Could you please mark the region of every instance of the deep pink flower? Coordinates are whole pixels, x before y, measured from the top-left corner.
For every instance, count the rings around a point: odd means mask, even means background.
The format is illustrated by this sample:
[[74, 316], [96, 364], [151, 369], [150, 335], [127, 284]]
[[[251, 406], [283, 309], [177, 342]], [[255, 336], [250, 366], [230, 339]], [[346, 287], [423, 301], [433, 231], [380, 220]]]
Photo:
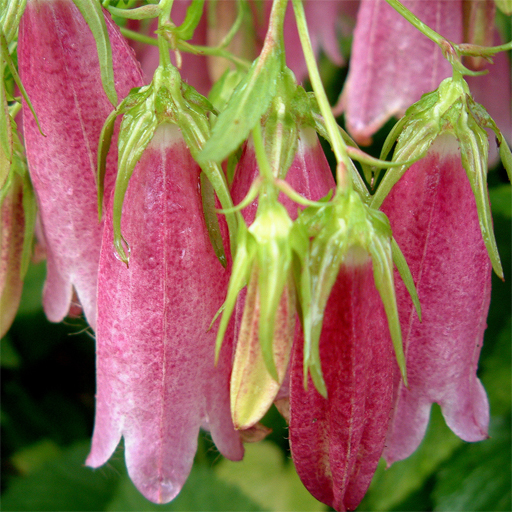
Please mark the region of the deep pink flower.
[[[359, 143], [369, 143], [371, 136], [392, 116], [400, 117], [410, 105], [420, 99], [421, 95], [437, 88], [441, 81], [451, 75], [451, 66], [444, 58], [439, 48], [422, 34], [383, 0], [361, 0], [353, 41], [349, 73], [340, 101], [344, 108], [348, 130]], [[462, 40], [462, 0], [403, 0], [403, 5], [408, 8], [424, 22], [443, 36], [457, 43]]]
[[371, 264], [368, 256], [366, 262], [343, 264], [327, 303], [320, 340], [320, 355], [327, 392], [327, 399], [321, 396], [310, 377], [306, 391], [303, 384], [303, 356], [302, 343], [295, 343], [291, 362], [290, 405], [290, 442], [293, 459], [299, 476], [309, 492], [319, 500], [339, 511], [355, 509], [368, 489], [383, 449], [392, 401], [394, 355], [385, 313], [380, 296], [375, 286]]
[[211, 430], [213, 439], [222, 454], [233, 460], [241, 460], [243, 453], [241, 441], [231, 422], [229, 407], [229, 384], [231, 364], [231, 339], [225, 340], [218, 365], [214, 366], [215, 329], [209, 329], [211, 321], [224, 300], [229, 276], [216, 258], [206, 229], [200, 191], [200, 169], [190, 154], [176, 126], [161, 125], [135, 168], [124, 202], [121, 231], [131, 247], [129, 269], [117, 259], [113, 245], [112, 212], [110, 207], [106, 220], [100, 263], [98, 287], [97, 364], [96, 419], [91, 452], [86, 463], [94, 468], [106, 463], [123, 436], [128, 474], [143, 495], [157, 503], [169, 502], [177, 495], [190, 472], [197, 446], [198, 431], [201, 426]]
[[[36, 194], [47, 253], [47, 275], [43, 295], [43, 305], [49, 320], [60, 322], [68, 313], [74, 287], [90, 325], [94, 328], [96, 321], [96, 294], [97, 270], [103, 225], [98, 222], [96, 184], [97, 151], [101, 129], [113, 107], [103, 90], [95, 41], [91, 31], [71, 0], [29, 0], [20, 25], [18, 55], [20, 76], [37, 114], [44, 136], [39, 131], [33, 117], [25, 104], [23, 122], [25, 145], [30, 174]], [[105, 16], [112, 48], [115, 82], [119, 97], [123, 98], [131, 88], [142, 85], [140, 69], [117, 27]], [[115, 174], [117, 155], [112, 150], [107, 161], [106, 190], [110, 190]]]
[[15, 316], [20, 302], [23, 285], [20, 273], [23, 248], [25, 218], [23, 207], [23, 188], [22, 179], [14, 174], [14, 182], [3, 200], [0, 209], [0, 339], [4, 336], [10, 327]]
[[381, 207], [389, 217], [394, 235], [409, 265], [421, 303], [423, 320], [419, 321], [409, 296], [402, 283], [397, 278], [397, 296], [407, 361], [409, 390], [396, 378], [395, 387], [394, 408], [384, 455], [389, 463], [406, 458], [417, 448], [426, 431], [432, 402], [439, 403], [448, 426], [465, 441], [478, 441], [486, 438], [489, 419], [489, 408], [485, 390], [476, 375], [479, 356], [482, 344], [491, 292], [491, 264], [481, 234], [475, 200], [466, 173], [462, 167], [456, 139], [450, 135], [443, 135], [437, 139], [424, 158], [412, 166], [393, 188]]

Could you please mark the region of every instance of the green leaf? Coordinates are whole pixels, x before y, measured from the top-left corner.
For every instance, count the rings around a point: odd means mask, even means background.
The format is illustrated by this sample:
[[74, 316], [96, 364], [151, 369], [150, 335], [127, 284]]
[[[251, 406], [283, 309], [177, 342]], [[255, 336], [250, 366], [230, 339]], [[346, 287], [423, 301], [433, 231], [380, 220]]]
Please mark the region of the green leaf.
[[504, 184], [497, 187], [493, 188], [489, 190], [489, 194], [492, 206], [493, 213], [501, 215], [508, 219], [512, 218], [512, 189], [510, 184]]
[[106, 505], [113, 495], [117, 485], [117, 479], [112, 477], [112, 469], [94, 471], [84, 466], [84, 462], [90, 447], [89, 441], [84, 441], [73, 445], [67, 449], [59, 456], [50, 459], [26, 477], [18, 477], [13, 480], [2, 497], [2, 509], [12, 511], [27, 511], [31, 510], [56, 512], [61, 511], [97, 511], [104, 510]]
[[197, 160], [200, 165], [210, 161], [221, 162], [243, 142], [268, 108], [276, 90], [276, 84], [281, 63], [279, 52], [273, 52], [265, 59], [259, 58], [254, 62], [245, 78], [238, 85], [229, 101], [225, 110], [220, 114], [214, 127], [210, 138], [204, 146], [202, 151], [198, 156]]
[[511, 432], [510, 417], [505, 420], [490, 422], [495, 427], [490, 431], [491, 439], [483, 442], [465, 445], [453, 458], [444, 465], [437, 478], [433, 493], [434, 505], [434, 511], [508, 511], [512, 509], [511, 490]]
[[118, 101], [117, 94], [115, 87], [112, 56], [112, 52], [105, 20], [99, 0], [72, 0], [80, 11], [91, 31], [95, 40], [99, 60], [100, 70], [103, 86], [105, 92], [112, 105], [117, 106]]
[[321, 512], [326, 511], [327, 507], [312, 497], [302, 484], [292, 464], [284, 460], [282, 452], [271, 442], [266, 441], [259, 443], [246, 445], [244, 460], [236, 463], [223, 459], [215, 468], [215, 473], [223, 481], [236, 486], [266, 511], [293, 512], [299, 511], [306, 512]]

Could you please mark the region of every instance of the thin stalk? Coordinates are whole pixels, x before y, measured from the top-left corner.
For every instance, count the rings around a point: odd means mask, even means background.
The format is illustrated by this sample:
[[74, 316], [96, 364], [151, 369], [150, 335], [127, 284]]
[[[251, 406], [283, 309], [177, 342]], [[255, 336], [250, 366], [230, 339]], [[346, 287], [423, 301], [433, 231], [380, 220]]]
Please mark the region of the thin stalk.
[[408, 9], [404, 6], [397, 0], [386, 0], [388, 4], [392, 7], [403, 17], [423, 34], [442, 48], [444, 43], [446, 39], [427, 25], [420, 20]]
[[325, 122], [327, 131], [331, 141], [333, 151], [337, 161], [337, 190], [343, 191], [353, 187], [348, 172], [351, 164], [345, 146], [325, 92], [317, 65], [309, 34], [303, 6], [301, 0], [292, 0], [300, 39], [310, 79], [319, 107]]

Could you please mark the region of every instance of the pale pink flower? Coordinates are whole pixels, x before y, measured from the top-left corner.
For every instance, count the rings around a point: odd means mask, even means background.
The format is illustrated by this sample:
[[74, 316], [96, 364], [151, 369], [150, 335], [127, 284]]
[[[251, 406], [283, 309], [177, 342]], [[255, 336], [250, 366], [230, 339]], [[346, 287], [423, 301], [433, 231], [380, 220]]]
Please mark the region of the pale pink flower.
[[[47, 256], [47, 275], [43, 295], [43, 304], [48, 319], [58, 323], [67, 315], [75, 288], [88, 322], [94, 329], [96, 321], [96, 284], [102, 226], [98, 221], [96, 182], [97, 151], [101, 129], [113, 107], [103, 90], [95, 41], [91, 31], [74, 3], [69, 0], [29, 0], [20, 23], [18, 58], [20, 76], [37, 114], [44, 136], [39, 131], [33, 116], [25, 104], [23, 124], [25, 145], [30, 175], [36, 194]], [[107, 15], [106, 20], [112, 51], [116, 89], [121, 100], [134, 87], [142, 85], [140, 69], [119, 31]], [[117, 154], [113, 150], [107, 161], [106, 190], [109, 191], [115, 177]]]
[[200, 191], [200, 168], [193, 160], [176, 126], [161, 125], [134, 170], [124, 202], [121, 229], [131, 248], [129, 268], [117, 259], [113, 245], [112, 212], [110, 207], [106, 220], [100, 263], [98, 284], [97, 367], [96, 419], [91, 451], [87, 460], [88, 466], [99, 467], [107, 461], [123, 436], [128, 473], [140, 492], [151, 501], [162, 503], [172, 500], [180, 491], [192, 467], [200, 426], [207, 428], [221, 453], [232, 460], [240, 460], [243, 454], [241, 441], [231, 422], [229, 407], [229, 383], [231, 367], [231, 339], [225, 340], [218, 364], [214, 365], [215, 329], [210, 329], [210, 323], [224, 300], [229, 276], [216, 257], [206, 230]]

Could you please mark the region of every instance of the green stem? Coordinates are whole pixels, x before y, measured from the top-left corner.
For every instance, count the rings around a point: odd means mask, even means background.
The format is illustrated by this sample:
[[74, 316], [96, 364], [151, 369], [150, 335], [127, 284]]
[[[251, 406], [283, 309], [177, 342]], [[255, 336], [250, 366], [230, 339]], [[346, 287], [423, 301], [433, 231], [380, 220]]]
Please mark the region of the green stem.
[[246, 59], [240, 58], [236, 56], [230, 52], [222, 48], [216, 47], [212, 47], [197, 45], [193, 45], [181, 41], [177, 43], [180, 50], [192, 53], [201, 54], [209, 56], [215, 56], [224, 58], [232, 62], [237, 66], [246, 70], [250, 68], [251, 62], [247, 61]]
[[461, 55], [468, 56], [493, 57], [497, 53], [503, 51], [507, 51], [512, 50], [512, 40], [508, 43], [497, 46], [487, 47], [477, 45], [467, 44], [462, 44], [456, 45]]
[[159, 4], [160, 10], [160, 14], [158, 18], [158, 27], [157, 36], [159, 51], [159, 60], [160, 66], [165, 67], [170, 66], [171, 62], [169, 52], [169, 44], [166, 38], [162, 34], [165, 26], [170, 19], [170, 15], [172, 7], [174, 0], [161, 0]]
[[217, 46], [217, 48], [225, 48], [229, 45], [240, 28], [243, 21], [244, 13], [244, 7], [241, 0], [237, 0], [237, 16], [232, 26], [228, 32]]
[[340, 192], [352, 187], [348, 171], [351, 165], [344, 142], [339, 131], [338, 126], [331, 109], [320, 75], [309, 35], [304, 9], [301, 0], [292, 0], [300, 39], [310, 79], [320, 110], [326, 124], [326, 128], [331, 141], [333, 151], [337, 161], [337, 188]]
[[[200, 54], [210, 56], [215, 56], [224, 58], [230, 61], [237, 66], [245, 70], [249, 69], [251, 64], [248, 60], [237, 57], [228, 51], [222, 48], [197, 45], [193, 45], [187, 42], [182, 41], [178, 41], [178, 50], [194, 54]], [[137, 32], [121, 27], [120, 30], [124, 37], [131, 39], [135, 41], [154, 46], [159, 46], [158, 39], [150, 36], [141, 34]]]
[[286, 67], [286, 62], [284, 50], [284, 39], [283, 30], [285, 14], [288, 0], [274, 0], [270, 16], [268, 29], [266, 35], [262, 51], [261, 52], [261, 60], [265, 60], [265, 57], [275, 51], [275, 47], [277, 46], [281, 52], [282, 67]]

